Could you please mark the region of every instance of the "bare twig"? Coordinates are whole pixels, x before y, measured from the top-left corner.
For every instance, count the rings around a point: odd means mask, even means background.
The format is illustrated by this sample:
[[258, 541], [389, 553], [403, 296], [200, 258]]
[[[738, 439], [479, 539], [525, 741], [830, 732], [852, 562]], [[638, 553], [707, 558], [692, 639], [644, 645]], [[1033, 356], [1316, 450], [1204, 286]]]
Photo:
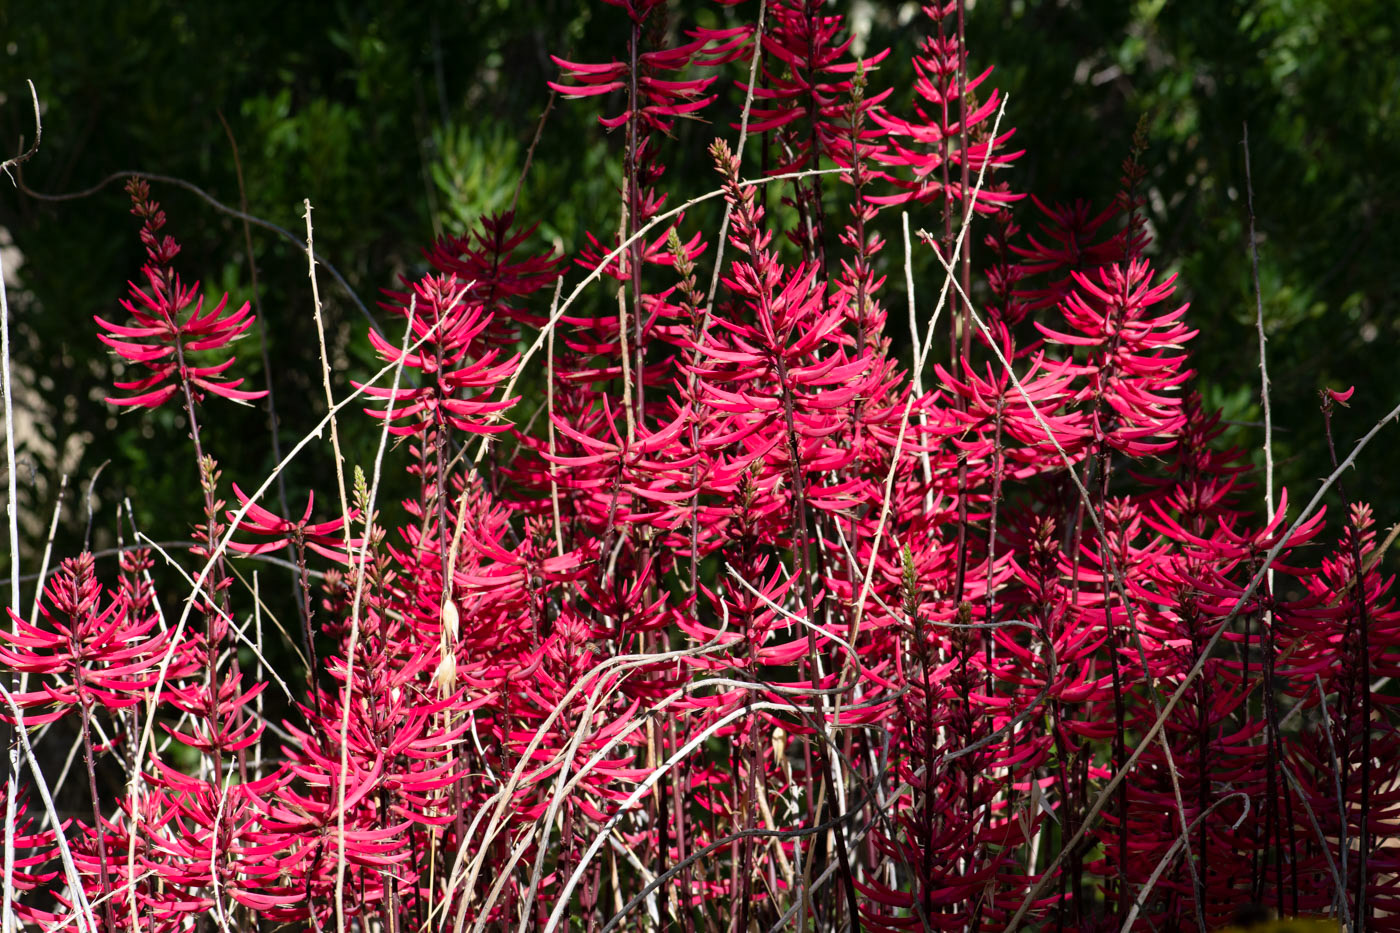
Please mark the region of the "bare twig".
[[[754, 49], [750, 60], [749, 75], [745, 102], [741, 113], [740, 132], [735, 152], [736, 159], [742, 160], [748, 133], [748, 126], [753, 103], [759, 65], [762, 55], [762, 46], [767, 0], [761, 0], [754, 32]], [[705, 306], [701, 331], [702, 335], [708, 327], [711, 311], [723, 265], [724, 252], [733, 208], [733, 204], [726, 204], [717, 241], [715, 261]]]
[[[548, 761], [541, 763], [528, 776], [524, 772], [528, 765], [535, 762], [534, 754], [559, 718], [569, 711], [571, 702], [581, 693], [588, 691], [589, 709], [603, 704], [608, 698], [602, 694], [619, 688], [622, 679], [615, 680], [609, 689], [600, 687], [599, 680], [615, 671], [620, 674], [666, 661], [715, 653], [731, 647], [741, 636], [736, 635], [723, 641], [728, 632], [727, 613], [725, 625], [704, 645], [668, 652], [617, 656], [603, 660], [577, 679], [535, 731], [526, 747], [518, 757], [510, 778], [496, 793], [486, 800], [461, 841], [448, 895], [459, 886], [471, 890], [482, 865], [482, 859], [497, 832], [514, 793], [521, 784], [535, 781], [555, 767], [571, 759], [571, 753], [563, 749]], [[482, 839], [476, 847], [478, 857], [464, 871], [461, 864], [469, 845], [474, 838], [475, 828], [493, 802], [495, 806]], [[649, 711], [654, 713], [712, 681], [700, 681], [675, 691]], [[554, 796], [545, 820], [546, 834], [540, 844], [541, 850], [547, 846], [548, 833], [559, 804], [571, 785]], [[633, 724], [618, 733], [595, 757], [595, 762], [638, 728], [640, 724]], [[538, 869], [522, 906], [522, 916], [528, 918], [534, 891], [542, 875]], [[588, 725], [588, 717], [580, 717], [575, 736]], [[589, 766], [579, 772], [586, 775]]]
[[513, 214], [517, 208], [519, 197], [532, 164], [534, 154], [555, 101], [558, 92], [551, 89], [550, 95], [538, 121], [534, 135], [530, 144], [510, 202], [509, 213]]
[[[916, 299], [912, 260], [912, 249], [908, 216], [907, 212], [901, 211], [901, 220], [904, 250], [904, 269], [907, 293], [908, 315], [913, 350], [917, 352], [924, 342], [920, 338], [917, 318]], [[920, 459], [925, 483], [929, 488], [925, 496], [925, 509], [932, 512], [932, 482], [933, 476], [929, 452], [925, 449], [920, 451]], [[922, 359], [911, 362], [914, 393], [918, 396], [924, 395], [922, 371]], [[928, 426], [926, 413], [920, 412], [921, 425]], [[937, 322], [930, 322], [930, 328]]]
[[[63, 826], [63, 821], [59, 818], [51, 793], [29, 740], [22, 711], [7, 688], [0, 684], [0, 694], [6, 703], [15, 726], [14, 732], [18, 739], [17, 748], [22, 750], [34, 779], [33, 786], [37, 788], [51, 824], [70, 894], [78, 908], [80, 933], [87, 931], [97, 932], [99, 928], [80, 876], [75, 865]], [[11, 839], [14, 828], [13, 822], [7, 822], [7, 839]]]
[[57, 494], [39, 572], [36, 576], [38, 580], [28, 622], [31, 626], [36, 624], [40, 606], [40, 599], [42, 595], [51, 558], [54, 539], [61, 514], [63, 498], [69, 476], [64, 472], [60, 479], [60, 484]]
[[[346, 650], [345, 695], [340, 732], [335, 881], [337, 928], [343, 933], [344, 927], [345, 817], [346, 786], [348, 779], [348, 730], [354, 686], [354, 665], [360, 630], [360, 616], [364, 586], [364, 571], [372, 536], [375, 500], [378, 493], [383, 455], [386, 448], [391, 419], [385, 416], [373, 471], [373, 478], [365, 514], [363, 531], [357, 564], [356, 585], [352, 607], [350, 636]], [[348, 556], [353, 553], [351, 542], [351, 517], [344, 484], [343, 463], [336, 435], [336, 423], [333, 417], [331, 423], [342, 509], [345, 551]], [[409, 313], [401, 351], [396, 360], [392, 388], [397, 393], [414, 326], [417, 300], [415, 296], [410, 299]], [[334, 413], [333, 399], [329, 382], [329, 372], [322, 334], [322, 356], [323, 376], [328, 403]], [[310, 207], [309, 199], [306, 203], [308, 236], [308, 258], [312, 257]], [[313, 290], [315, 294], [314, 259], [311, 259]], [[317, 325], [320, 332], [319, 298], [317, 294]]]
[[[1364, 566], [1364, 573], [1370, 573], [1384, 557], [1400, 535], [1400, 523], [1396, 523], [1389, 530], [1386, 536], [1381, 543], [1368, 557]], [[1373, 691], [1380, 689], [1379, 687], [1372, 687]]]
[[619, 925], [632, 910], [660, 886], [678, 875], [691, 865], [709, 855], [722, 850], [736, 841], [747, 839], [766, 839], [775, 841], [813, 836], [839, 828], [841, 824], [848, 821], [858, 812], [860, 808], [851, 808], [841, 815], [814, 826], [787, 830], [755, 828], [735, 831], [691, 853], [646, 884], [644, 888], [610, 918], [601, 928], [600, 933], [608, 933]]
[[[35, 191], [25, 184], [22, 173], [17, 183], [19, 190], [28, 196], [46, 202], [62, 202], [82, 199], [97, 193], [113, 182], [133, 177], [139, 177], [184, 189], [192, 193], [221, 213], [275, 233], [302, 249], [306, 248], [305, 239], [275, 223], [225, 205], [203, 189], [181, 178], [138, 170], [123, 170], [111, 173], [87, 189], [54, 195]], [[382, 335], [383, 329], [377, 320], [337, 268], [325, 258], [317, 255], [314, 260], [330, 273], [372, 328]]]
[[[252, 560], [289, 569], [296, 569], [295, 565], [281, 558], [266, 554], [236, 554], [239, 560]], [[116, 556], [139, 549], [145, 545], [121, 545], [89, 552], [95, 559], [99, 559]], [[161, 541], [160, 546], [170, 550], [193, 550], [202, 546], [196, 542], [184, 541]], [[20, 575], [21, 584], [42, 578], [38, 572]], [[307, 573], [310, 578], [323, 580], [325, 573], [308, 568]], [[9, 588], [9, 580], [0, 580], [0, 588]]]
[[87, 492], [84, 502], [86, 513], [86, 520], [84, 536], [83, 549], [88, 550], [90, 544], [94, 513], [94, 494], [95, 486], [101, 474], [110, 463], [110, 459], [102, 461], [93, 472], [89, 480]]
[[348, 554], [350, 548], [351, 532], [349, 516], [350, 512], [344, 474], [344, 458], [340, 446], [334, 396], [330, 384], [330, 368], [326, 345], [321, 301], [316, 273], [317, 262], [313, 248], [312, 207], [309, 199], [304, 199], [306, 228], [306, 249], [314, 306], [314, 317], [318, 335], [322, 381], [330, 419], [330, 431], [335, 463], [338, 492], [344, 521], [342, 528], [345, 547]]
[[1131, 929], [1150, 893], [1167, 867], [1171, 864], [1191, 832], [1195, 831], [1201, 822], [1213, 813], [1218, 807], [1239, 796], [1244, 802], [1243, 811], [1230, 829], [1237, 829], [1249, 814], [1250, 800], [1248, 794], [1241, 792], [1233, 792], [1217, 800], [1196, 817], [1189, 826], [1186, 831], [1176, 837], [1168, 850], [1159, 861], [1143, 886], [1139, 891], [1121, 927], [1121, 933], [1128, 933]]
[[13, 157], [0, 163], [0, 172], [4, 172], [14, 183], [14, 177], [10, 175], [10, 168], [18, 166], [32, 158], [40, 148], [42, 135], [42, 125], [41, 112], [36, 90], [32, 81], [27, 79], [26, 82], [30, 90], [36, 131], [34, 141], [28, 149]]
[[[1259, 271], [1259, 254], [1255, 232], [1255, 216], [1253, 202], [1251, 168], [1247, 124], [1244, 123], [1242, 142], [1244, 157], [1248, 214], [1249, 244], [1251, 252], [1253, 284], [1256, 302], [1256, 326], [1258, 339], [1264, 436], [1266, 518], [1272, 518], [1274, 511], [1274, 467], [1272, 445], [1273, 428], [1271, 410], [1270, 387], [1266, 357], [1266, 339]], [[1272, 587], [1272, 572], [1268, 581]]]
[[[1279, 762], [1282, 773], [1299, 799], [1307, 814], [1311, 825], [1318, 840], [1336, 889], [1336, 901], [1343, 919], [1343, 928], [1349, 931], [1356, 930], [1346, 897], [1347, 892], [1341, 885], [1341, 880], [1336, 863], [1333, 859], [1328, 841], [1304, 792], [1287, 761], [1281, 758]], [[1364, 924], [1364, 914], [1358, 912], [1357, 924]], [[1344, 823], [1346, 818], [1343, 813], [1342, 818]]]
[[[547, 345], [546, 360], [546, 411], [548, 450], [550, 456], [549, 467], [551, 498], [555, 542], [558, 556], [563, 557], [564, 547], [557, 472], [558, 466], [551, 460], [556, 454], [556, 441], [554, 421], [554, 333], [551, 329]], [[551, 304], [551, 318], [558, 305], [562, 284], [562, 277], [556, 279], [554, 292]]]
[[[294, 698], [288, 686], [264, 656], [258, 644], [248, 639], [233, 617], [217, 605], [211, 605], [211, 609], [228, 624], [230, 632], [252, 650], [260, 670], [266, 668], [289, 701], [289, 705], [294, 706]], [[195, 581], [189, 574], [161, 545], [138, 531], [138, 538], [155, 551], [187, 582], [193, 585]], [[257, 596], [255, 587], [255, 607], [261, 607], [261, 600]]]

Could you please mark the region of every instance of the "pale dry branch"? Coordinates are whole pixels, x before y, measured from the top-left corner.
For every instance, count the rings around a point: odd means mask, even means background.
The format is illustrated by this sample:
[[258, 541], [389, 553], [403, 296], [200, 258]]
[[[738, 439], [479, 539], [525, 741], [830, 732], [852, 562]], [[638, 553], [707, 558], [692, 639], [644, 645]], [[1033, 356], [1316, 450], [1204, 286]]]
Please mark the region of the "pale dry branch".
[[[339, 742], [339, 798], [337, 808], [335, 885], [337, 905], [337, 924], [344, 927], [343, 902], [345, 859], [345, 803], [349, 769], [348, 744], [349, 721], [354, 689], [354, 670], [356, 651], [359, 639], [365, 568], [372, 536], [374, 514], [382, 471], [382, 463], [389, 433], [390, 419], [385, 416], [373, 468], [373, 477], [364, 516], [361, 544], [356, 559], [356, 584], [352, 606], [350, 636], [346, 651], [345, 700], [341, 715]], [[416, 296], [410, 298], [408, 320], [401, 351], [396, 360], [392, 388], [398, 390], [416, 313]], [[348, 506], [343, 500], [346, 553], [350, 556], [350, 518]]]

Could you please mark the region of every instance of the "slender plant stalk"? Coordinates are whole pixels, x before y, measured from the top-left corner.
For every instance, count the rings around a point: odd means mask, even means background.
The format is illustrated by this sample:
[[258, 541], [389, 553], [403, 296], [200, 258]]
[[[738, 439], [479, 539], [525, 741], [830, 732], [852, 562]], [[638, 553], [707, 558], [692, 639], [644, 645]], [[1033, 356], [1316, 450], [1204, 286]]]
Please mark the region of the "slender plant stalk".
[[[1351, 501], [1339, 477], [1337, 488], [1348, 518], [1350, 548], [1354, 578], [1359, 643], [1357, 651], [1360, 671], [1356, 681], [1360, 696], [1361, 762], [1359, 788], [1360, 805], [1359, 810], [1357, 872], [1355, 883], [1355, 916], [1359, 929], [1365, 930], [1369, 926], [1370, 908], [1367, 903], [1368, 885], [1368, 865], [1371, 836], [1369, 821], [1372, 789], [1371, 782], [1372, 754], [1371, 749], [1372, 715], [1370, 638], [1370, 622], [1366, 591], [1366, 575], [1360, 547], [1361, 528], [1357, 524]], [[1337, 457], [1331, 424], [1333, 404], [1330, 397], [1324, 396], [1323, 410], [1324, 428], [1330, 457], [1336, 471]], [[1339, 814], [1344, 822], [1348, 817], [1344, 809]]]
[[[221, 110], [215, 110], [229, 141], [238, 185], [242, 228], [244, 233], [245, 252], [248, 259], [259, 346], [265, 379], [269, 437], [274, 459], [279, 461], [282, 456], [278, 415], [275, 400], [275, 383], [270, 356], [266, 324], [261, 299], [257, 258], [254, 252], [245, 183], [237, 141]], [[284, 475], [279, 475], [277, 482], [278, 500], [281, 507], [281, 517], [291, 519]], [[289, 541], [286, 550], [288, 561], [296, 561], [292, 545]], [[309, 617], [303, 614], [302, 623], [309, 628]], [[301, 612], [307, 611], [298, 604]]]

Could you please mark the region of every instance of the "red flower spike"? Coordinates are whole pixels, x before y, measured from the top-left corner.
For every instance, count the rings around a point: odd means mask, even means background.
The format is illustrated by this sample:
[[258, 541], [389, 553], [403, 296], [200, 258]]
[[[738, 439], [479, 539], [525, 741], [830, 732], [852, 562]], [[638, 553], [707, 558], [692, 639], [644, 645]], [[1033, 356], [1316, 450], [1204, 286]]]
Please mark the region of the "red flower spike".
[[[372, 397], [385, 400], [385, 409], [366, 409], [367, 415], [396, 422], [387, 429], [395, 435], [417, 434], [432, 425], [440, 429], [448, 425], [467, 433], [490, 434], [509, 430], [510, 425], [498, 422], [498, 413], [508, 410], [519, 398], [490, 401], [489, 394], [515, 371], [516, 356], [499, 363], [500, 350], [489, 349], [474, 362], [463, 365], [465, 358], [481, 345], [477, 338], [490, 327], [493, 315], [476, 300], [469, 299], [467, 286], [459, 285], [455, 276], [429, 276], [413, 286], [413, 334], [422, 344], [406, 353], [371, 330], [369, 338], [382, 359], [420, 371], [426, 384], [416, 388], [390, 388], [352, 383]], [[466, 390], [483, 390], [467, 396]], [[407, 305], [401, 309], [407, 317]]]
[[149, 257], [142, 269], [146, 289], [129, 282], [130, 297], [120, 302], [134, 321], [134, 325], [119, 325], [94, 315], [94, 320], [104, 331], [98, 338], [129, 363], [138, 364], [151, 372], [142, 378], [114, 383], [117, 389], [133, 394], [106, 398], [114, 405], [157, 408], [186, 386], [197, 401], [207, 392], [240, 402], [260, 399], [268, 392], [241, 390], [242, 379], [218, 379], [236, 360], [232, 356], [217, 364], [197, 365], [185, 354], [224, 350], [253, 325], [249, 302], [226, 314], [228, 295], [224, 295], [215, 307], [205, 312], [198, 282], [186, 286], [170, 266], [180, 247], [170, 236], [157, 236], [166, 219], [157, 203], [149, 200], [148, 185], [141, 179], [132, 179], [126, 187], [133, 199], [133, 213], [143, 218], [141, 236]]
[[[460, 237], [445, 237], [423, 254], [438, 273], [456, 276], [458, 281], [471, 284], [463, 298], [478, 303], [493, 319], [481, 337], [492, 347], [506, 348], [517, 342], [519, 326], [542, 327], [547, 318], [521, 308], [521, 300], [550, 286], [559, 276], [563, 258], [550, 252], [518, 258], [517, 253], [533, 235], [538, 224], [514, 230], [515, 214], [509, 212], [481, 218], [479, 227]], [[391, 308], [401, 314], [408, 304], [407, 293], [394, 293]]]
[[[994, 69], [990, 66], [978, 75], [961, 76], [966, 54], [950, 16], [957, 3], [923, 5], [923, 12], [932, 22], [934, 32], [924, 38], [913, 60], [916, 76], [912, 118], [904, 118], [880, 107], [871, 111], [871, 120], [887, 133], [887, 146], [874, 157], [887, 166], [906, 169], [913, 177], [890, 176], [899, 193], [870, 197], [872, 203], [885, 204], [943, 202], [945, 212], [956, 201], [963, 212], [974, 192], [964, 189], [964, 177], [970, 185], [985, 168], [987, 183], [977, 195], [974, 208], [979, 213], [992, 213], [1023, 196], [1002, 191], [993, 183], [995, 170], [1007, 168], [1021, 153], [1003, 151], [1014, 130], [1005, 130], [996, 139], [989, 139], [1000, 96], [994, 88], [983, 102], [975, 94]], [[966, 150], [961, 138], [967, 136]]]
[[[682, 79], [662, 78], [666, 74], [680, 72], [694, 65], [713, 67], [734, 58], [743, 42], [745, 31], [707, 32], [679, 46], [642, 52], [638, 57], [637, 89], [639, 97], [635, 113], [648, 129], [663, 133], [670, 133], [677, 118], [693, 118], [717, 97], [706, 93], [716, 76]], [[574, 99], [609, 94], [627, 88], [629, 81], [629, 65], [616, 61], [606, 64], [585, 64], [551, 56], [569, 82], [549, 82], [548, 86], [568, 98]], [[617, 115], [598, 118], [601, 124], [610, 129], [625, 125], [633, 115], [633, 111], [625, 110]], [[650, 14], [655, 4], [634, 5], [633, 18], [640, 22]]]
[[0, 628], [0, 665], [17, 672], [47, 675], [39, 690], [15, 694], [16, 703], [27, 708], [57, 704], [51, 712], [26, 714], [26, 723], [40, 723], [59, 718], [81, 701], [116, 710], [137, 705], [156, 680], [155, 671], [170, 639], [168, 633], [156, 631], [158, 617], [131, 616], [120, 600], [112, 600], [95, 579], [92, 554], [85, 552], [77, 558], [65, 560], [45, 588], [46, 604], [40, 607], [46, 625], [32, 626], [10, 611], [11, 632]]

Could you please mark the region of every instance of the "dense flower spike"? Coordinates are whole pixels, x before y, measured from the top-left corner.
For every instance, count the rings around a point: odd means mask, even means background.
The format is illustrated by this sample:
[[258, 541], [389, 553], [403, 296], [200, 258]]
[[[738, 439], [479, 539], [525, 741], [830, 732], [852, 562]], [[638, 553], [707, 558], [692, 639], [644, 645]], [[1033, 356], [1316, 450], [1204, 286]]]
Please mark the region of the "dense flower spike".
[[880, 203], [954, 203], [974, 202], [976, 211], [990, 213], [1016, 197], [989, 185], [978, 193], [969, 186], [984, 167], [989, 171], [1008, 167], [1021, 153], [1001, 151], [1015, 131], [1007, 129], [991, 139], [991, 122], [999, 106], [999, 92], [993, 89], [983, 102], [976, 94], [992, 73], [992, 66], [974, 76], [967, 73], [965, 48], [959, 34], [962, 16], [958, 0], [934, 1], [921, 6], [931, 28], [913, 62], [916, 76], [912, 117], [905, 118], [883, 108], [872, 112], [871, 117], [887, 134], [887, 147], [876, 158], [890, 167], [906, 169], [912, 177], [893, 176], [899, 193], [873, 198]]
[[[774, 172], [788, 172], [814, 166], [816, 162], [847, 151], [847, 110], [855, 84], [889, 54], [888, 50], [860, 59], [847, 55], [856, 38], [847, 31], [844, 17], [827, 12], [825, 0], [780, 0], [770, 6], [771, 24], [762, 38], [765, 64], [763, 85], [752, 88], [756, 103], [749, 128], [754, 132], [769, 132], [803, 122], [802, 131], [788, 133], [792, 143], [789, 153], [774, 168]], [[868, 111], [893, 91], [888, 89], [862, 101]]]
[[[524, 929], [973, 931], [1224, 928], [1248, 905], [1281, 914], [1350, 917], [1354, 929], [1400, 929], [1400, 739], [1392, 681], [1400, 677], [1400, 621], [1377, 518], [1360, 502], [1299, 518], [1297, 489], [1262, 510], [1246, 452], [1222, 446], [1223, 421], [1193, 389], [1188, 311], [1146, 257], [1144, 138], [1136, 136], [1114, 205], [1016, 203], [999, 103], [982, 69], [969, 75], [961, 0], [926, 4], [913, 89], [880, 87], [882, 50], [856, 53], [859, 23], [840, 2], [777, 0], [721, 1], [689, 29], [662, 0], [605, 0], [619, 31], [603, 65], [561, 59], [556, 91], [600, 105], [622, 148], [622, 189], [567, 254], [529, 248], [534, 227], [504, 213], [425, 250], [429, 274], [406, 277], [380, 306], [407, 330], [367, 340], [396, 382], [364, 381], [369, 428], [403, 439], [381, 462], [403, 501], [386, 507], [359, 471], [342, 510], [276, 515], [233, 485], [235, 509], [220, 500], [220, 473], [193, 431], [204, 498], [190, 569], [204, 595], [170, 590], [147, 549], [123, 549], [108, 590], [93, 554], [65, 561], [46, 580], [33, 623], [17, 612], [0, 631], [0, 663], [62, 815], [55, 826], [31, 774], [20, 779], [9, 888], [22, 923], [103, 931]], [[117, 354], [150, 370], [116, 403], [155, 408], [183, 388], [191, 421], [201, 394], [254, 397], [183, 354], [223, 349], [252, 322], [246, 310], [206, 312], [169, 269], [179, 250], [143, 184], [132, 184], [148, 260], [129, 326], [99, 322]], [[748, 143], [711, 146], [728, 227], [689, 231], [684, 215], [640, 230], [683, 196], [660, 185], [681, 119], [741, 124], [740, 98], [752, 89]], [[887, 204], [908, 210], [955, 276], [953, 324], [929, 333], [935, 279], [916, 283], [909, 357], [881, 249], [897, 228]], [[305, 681], [283, 676], [266, 611], [217, 554], [222, 547], [258, 560], [288, 548], [298, 576]], [[548, 293], [568, 267], [585, 268], [604, 285], [551, 308]], [[762, 187], [740, 179], [836, 165], [841, 181], [808, 176]], [[65, 787], [64, 747], [75, 735], [88, 787]], [[1325, 392], [1328, 431], [1353, 391]], [[706, 244], [724, 243], [724, 264], [706, 267]], [[969, 207], [974, 232], [951, 251]]]
[[455, 275], [459, 281], [470, 283], [466, 298], [479, 303], [493, 319], [484, 337], [494, 346], [504, 348], [516, 342], [519, 326], [541, 327], [547, 319], [521, 305], [522, 300], [552, 284], [558, 277], [562, 257], [549, 252], [520, 258], [516, 254], [531, 238], [538, 225], [514, 230], [514, 212], [480, 218], [480, 228], [460, 237], [445, 237], [424, 253], [438, 273]]
[[[493, 315], [478, 301], [468, 300], [469, 283], [460, 284], [455, 276], [429, 276], [413, 285], [412, 291], [399, 310], [410, 318], [414, 347], [405, 352], [372, 330], [370, 340], [385, 362], [399, 363], [422, 373], [427, 383], [417, 388], [388, 389], [372, 385], [360, 387], [370, 396], [387, 400], [385, 409], [366, 409], [372, 417], [407, 423], [391, 424], [389, 432], [401, 435], [416, 434], [431, 425], [441, 430], [446, 424], [467, 433], [498, 433], [510, 427], [497, 421], [495, 414], [511, 408], [517, 398], [490, 400], [491, 390], [506, 380], [516, 365], [512, 357], [498, 363], [500, 349], [488, 349], [477, 359], [462, 366], [465, 357], [485, 344], [479, 338], [489, 328]], [[466, 390], [485, 390], [466, 396]]]
[[26, 713], [25, 722], [39, 723], [58, 718], [77, 704], [99, 704], [108, 709], [124, 709], [140, 702], [144, 690], [155, 683], [155, 670], [169, 635], [156, 630], [158, 619], [154, 614], [138, 614], [122, 600], [112, 600], [95, 577], [93, 555], [86, 553], [65, 561], [45, 588], [46, 604], [40, 606], [46, 625], [33, 626], [11, 612], [12, 631], [0, 630], [0, 663], [12, 671], [46, 676], [39, 690], [15, 695], [21, 706], [57, 706], [51, 713]]
[[130, 297], [120, 302], [135, 323], [123, 326], [94, 315], [94, 319], [105, 332], [97, 336], [125, 360], [151, 370], [146, 377], [115, 383], [117, 389], [134, 394], [107, 398], [114, 405], [157, 408], [184, 387], [199, 399], [206, 391], [238, 402], [263, 398], [267, 392], [238, 389], [243, 379], [226, 380], [220, 377], [236, 360], [231, 356], [220, 362], [197, 366], [187, 354], [221, 351], [250, 328], [254, 322], [248, 301], [235, 311], [228, 311], [228, 294], [206, 312], [198, 282], [186, 286], [170, 265], [181, 248], [171, 236], [159, 234], [167, 220], [158, 203], [150, 199], [146, 181], [133, 178], [126, 187], [133, 201], [132, 213], [143, 220], [141, 236], [148, 258], [140, 273], [146, 287], [129, 282]]

